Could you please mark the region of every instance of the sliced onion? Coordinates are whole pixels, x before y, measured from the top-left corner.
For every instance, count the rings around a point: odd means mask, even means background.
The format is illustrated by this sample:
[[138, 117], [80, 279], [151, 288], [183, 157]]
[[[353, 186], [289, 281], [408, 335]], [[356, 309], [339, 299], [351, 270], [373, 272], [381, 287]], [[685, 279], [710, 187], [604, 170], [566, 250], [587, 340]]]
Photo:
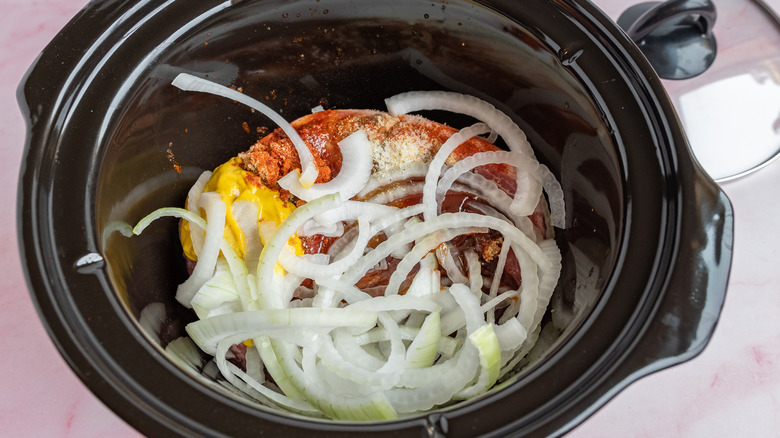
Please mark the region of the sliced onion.
[[431, 300], [423, 298], [403, 295], [392, 295], [390, 296], [381, 296], [351, 304], [345, 307], [345, 309], [362, 310], [369, 310], [381, 312], [400, 310], [410, 310], [421, 311], [429, 313], [440, 310], [440, 306]]
[[337, 327], [362, 327], [371, 328], [376, 324], [377, 312], [363, 309], [346, 309], [336, 308], [328, 309], [306, 308], [287, 308], [253, 311], [249, 311], [217, 316], [193, 322], [186, 326], [186, 330], [195, 343], [205, 352], [213, 355], [218, 342], [229, 336], [243, 335], [245, 339], [257, 337], [260, 332], [291, 327], [302, 329], [309, 327], [331, 329]]
[[[397, 384], [400, 377], [398, 373], [390, 373], [380, 370], [386, 363], [371, 356], [360, 348], [357, 344], [342, 342], [342, 348], [348, 348], [343, 354], [337, 349], [330, 337], [325, 337], [320, 347], [320, 356], [324, 365], [338, 376], [359, 384], [372, 386], [376, 390], [389, 389]], [[352, 338], [348, 334], [346, 338]]]
[[159, 342], [159, 337], [164, 319], [166, 314], [165, 304], [160, 302], [155, 302], [147, 305], [141, 311], [138, 320], [140, 326], [149, 336]]
[[173, 80], [172, 85], [184, 91], [202, 92], [227, 98], [241, 103], [262, 113], [280, 127], [292, 142], [298, 155], [303, 171], [300, 177], [300, 184], [304, 187], [311, 187], [318, 175], [318, 170], [311, 151], [294, 128], [280, 115], [274, 110], [257, 100], [237, 91], [214, 82], [185, 73], [181, 73]]
[[[442, 319], [441, 325], [443, 333], [452, 333], [464, 327], [466, 323], [465, 316], [461, 309], [456, 308], [454, 309], [450, 309]], [[489, 300], [480, 306], [480, 312], [484, 314], [490, 311], [502, 302], [518, 296], [518, 291], [509, 290]], [[525, 337], [517, 342], [522, 343]]]
[[302, 288], [301, 284], [306, 278], [303, 276], [296, 275], [290, 272], [287, 272], [283, 280], [282, 285], [283, 283], [282, 293], [283, 297], [282, 300], [286, 307], [292, 307], [290, 304], [297, 291]]
[[388, 232], [389, 229], [402, 223], [413, 217], [422, 213], [424, 208], [423, 204], [416, 204], [399, 210], [391, 214], [389, 214], [378, 220], [373, 223], [370, 231], [372, 235], [374, 235], [380, 232], [384, 232], [387, 234], [395, 234], [392, 232]]
[[370, 192], [368, 196], [362, 199], [364, 201], [379, 204], [389, 204], [407, 197], [416, 195], [422, 193], [424, 185], [424, 182], [420, 181], [412, 181], [401, 185], [391, 185], [381, 189]]
[[462, 182], [472, 189], [470, 192], [475, 194], [486, 201], [493, 207], [501, 210], [504, 214], [510, 218], [512, 223], [519, 229], [528, 236], [535, 239], [535, 230], [532, 223], [528, 217], [519, 215], [512, 211], [513, 198], [507, 195], [495, 182], [490, 180], [479, 174], [470, 172], [462, 174], [458, 179], [458, 182]]
[[326, 226], [345, 221], [357, 221], [359, 217], [363, 217], [368, 221], [373, 222], [388, 215], [393, 214], [399, 210], [398, 208], [380, 204], [348, 200], [343, 202], [339, 208], [330, 210], [316, 216], [310, 221]]
[[235, 284], [237, 292], [240, 298], [240, 302], [244, 309], [249, 309], [252, 300], [251, 291], [249, 284], [249, 278], [248, 269], [243, 259], [238, 256], [232, 246], [223, 238], [221, 243], [220, 250], [229, 267], [231, 275]]
[[489, 299], [488, 301], [481, 305], [481, 311], [486, 312], [497, 307], [501, 303], [512, 298], [516, 298], [519, 294], [516, 290], [508, 290], [503, 292], [495, 297]]
[[406, 349], [403, 343], [399, 328], [397, 324], [390, 314], [385, 312], [379, 312], [378, 319], [381, 325], [387, 331], [389, 338], [390, 350], [386, 362], [376, 373], [386, 373], [400, 377], [405, 368]]
[[[339, 328], [332, 332], [333, 343], [341, 355], [350, 362], [360, 367], [371, 370], [377, 370], [383, 366], [385, 361], [383, 357], [375, 356], [369, 353], [364, 347], [367, 342], [359, 342], [359, 340], [364, 338], [368, 332], [353, 336], [347, 329]], [[386, 334], [385, 330], [379, 327], [374, 327], [371, 331], [381, 330]], [[390, 336], [387, 336], [383, 341], [388, 341]]]
[[386, 296], [398, 294], [400, 285], [406, 278], [416, 264], [427, 254], [443, 243], [451, 240], [457, 236], [465, 234], [474, 234], [487, 232], [487, 228], [477, 227], [465, 227], [461, 228], [449, 228], [438, 230], [429, 234], [412, 248], [396, 267], [388, 282], [385, 293]]
[[500, 376], [501, 356], [501, 351], [499, 342], [494, 330], [493, 324], [488, 324], [481, 327], [469, 336], [469, 341], [473, 343], [479, 351], [480, 371], [477, 381], [472, 386], [465, 388], [453, 396], [457, 399], [465, 399], [477, 396], [485, 392], [494, 385]]
[[[427, 330], [431, 332], [422, 334], [422, 326], [429, 317], [436, 314], [435, 319], [440, 319], [440, 311], [436, 311], [429, 314], [421, 312], [412, 314], [422, 316], [422, 322], [419, 327], [412, 327], [407, 324], [399, 327], [401, 338], [405, 341], [413, 341], [421, 335], [429, 341], [419, 341], [418, 345], [431, 341], [429, 336], [434, 336], [434, 333], [439, 333], [437, 340], [436, 350], [444, 356], [451, 357], [456, 353], [459, 343], [457, 339], [446, 336], [441, 336], [441, 331], [438, 322], [430, 321]], [[364, 346], [375, 343], [389, 341], [389, 335], [386, 330], [380, 327], [377, 327], [355, 337], [347, 335], [348, 339], [352, 339], [356, 346]], [[412, 345], [407, 350], [407, 362], [415, 360], [416, 358], [409, 359], [409, 354], [424, 354], [421, 352], [415, 353], [411, 353]], [[365, 350], [362, 349], [358, 351], [365, 354]]]
[[319, 235], [326, 237], [340, 237], [344, 234], [345, 228], [343, 222], [338, 222], [326, 225], [321, 224], [312, 219], [304, 223], [297, 232], [298, 237], [305, 237]]
[[368, 294], [358, 289], [354, 284], [346, 282], [338, 278], [332, 277], [324, 277], [319, 279], [319, 285], [328, 288], [339, 291], [343, 296], [347, 303], [355, 303], [373, 298]]
[[[204, 189], [206, 184], [212, 175], [212, 171], [204, 171], [189, 190], [187, 198], [186, 208], [191, 212], [200, 216], [200, 196]], [[194, 223], [190, 222], [190, 237], [195, 255], [198, 255], [202, 249], [203, 244], [205, 237], [205, 228], [202, 228]]]
[[557, 285], [562, 265], [562, 258], [560, 250], [554, 240], [549, 239], [539, 243], [539, 246], [551, 262], [551, 267], [542, 273], [539, 285], [539, 293], [537, 297], [537, 308], [534, 317], [532, 327], [536, 328], [541, 322], [543, 316], [551, 300], [553, 291]]
[[[496, 267], [490, 287], [489, 298], [494, 298], [498, 295], [498, 290], [508, 256], [508, 253], [511, 245], [506, 236], [503, 236], [503, 241]], [[487, 313], [487, 322], [491, 323], [495, 322], [493, 308]]]
[[447, 170], [439, 183], [436, 194], [436, 203], [440, 204], [441, 200], [454, 181], [463, 174], [477, 167], [492, 164], [505, 164], [515, 167], [517, 176], [516, 183], [516, 190], [510, 208], [516, 215], [525, 216], [532, 214], [539, 201], [542, 190], [542, 184], [539, 172], [539, 164], [533, 159], [519, 153], [504, 151], [486, 151], [464, 158]]
[[550, 209], [551, 224], [555, 227], [562, 228], [566, 228], [566, 219], [564, 195], [560, 183], [549, 169], [545, 165], [540, 165], [539, 169], [541, 173], [542, 183], [544, 189], [548, 196], [548, 200]]
[[166, 347], [165, 350], [169, 358], [173, 359], [176, 363], [186, 369], [193, 371], [197, 371], [203, 366], [203, 360], [201, 352], [195, 343], [188, 337], [182, 336], [169, 343]]
[[308, 203], [292, 212], [278, 228], [273, 236], [264, 247], [261, 253], [257, 270], [257, 286], [259, 303], [261, 308], [278, 308], [283, 306], [282, 298], [278, 290], [274, 290], [275, 267], [279, 256], [290, 238], [301, 225], [313, 216], [332, 208], [337, 207], [340, 203], [339, 194], [333, 194], [318, 199]]
[[289, 191], [298, 198], [308, 202], [329, 194], [337, 193], [341, 194], [341, 199], [346, 200], [351, 198], [363, 189], [370, 177], [373, 164], [372, 146], [365, 131], [358, 130], [345, 138], [338, 143], [341, 151], [342, 159], [341, 169], [336, 177], [325, 183], [314, 184], [307, 188], [301, 183], [295, 172], [291, 172], [279, 179], [278, 183], [283, 188]]
[[274, 348], [270, 337], [264, 335], [253, 337], [254, 344], [266, 367], [266, 369], [276, 385], [289, 397], [295, 400], [303, 400], [303, 396], [295, 385], [290, 380], [287, 374], [282, 366]]
[[397, 182], [404, 181], [415, 178], [424, 178], [428, 171], [428, 167], [427, 163], [421, 162], [417, 162], [386, 170], [373, 174], [367, 183], [357, 195], [359, 199], [364, 198], [372, 192], [380, 188]]
[[327, 250], [327, 254], [334, 260], [338, 260], [342, 256], [352, 250], [352, 248], [359, 233], [359, 228], [353, 226], [345, 231], [340, 237], [331, 243]]
[[232, 214], [243, 235], [244, 247], [244, 252], [243, 261], [247, 266], [247, 270], [254, 271], [262, 248], [262, 243], [259, 238], [258, 220], [259, 214], [258, 205], [254, 202], [243, 200], [238, 200], [233, 203], [231, 207]]
[[[460, 283], [465, 284], [469, 283], [468, 279], [456, 262], [452, 252], [454, 248], [449, 243], [443, 242], [436, 247], [435, 252], [440, 265], [446, 274], [447, 277], [454, 283]], [[483, 233], [487, 233], [487, 229], [484, 229]]]
[[448, 213], [437, 216], [431, 220], [412, 225], [403, 232], [391, 236], [363, 257], [344, 274], [343, 279], [348, 282], [354, 283], [364, 276], [368, 270], [399, 248], [438, 230], [447, 228], [472, 226], [479, 227], [487, 227], [498, 231], [525, 251], [545, 270], [549, 269], [550, 263], [546, 256], [533, 241], [510, 223], [487, 216], [471, 213], [462, 212], [458, 213]]
[[327, 390], [313, 381], [298, 365], [290, 352], [289, 347], [283, 343], [275, 343], [274, 348], [281, 366], [290, 382], [294, 385], [299, 392], [304, 395], [307, 401], [330, 418], [355, 421], [387, 420], [396, 418], [398, 414], [382, 392], [375, 392], [366, 396], [347, 397]]
[[305, 373], [310, 374], [308, 369], [314, 367], [318, 378], [322, 382], [322, 386], [328, 388], [331, 392], [335, 392], [347, 397], [362, 397], [369, 396], [380, 389], [375, 386], [371, 385], [360, 384], [349, 378], [343, 378], [326, 366], [321, 358], [322, 355], [318, 350], [317, 357], [310, 358], [304, 357], [303, 368]]
[[[480, 305], [479, 301], [470, 291], [469, 287], [463, 284], [454, 284], [449, 289], [450, 293], [459, 305], [460, 311], [464, 315], [466, 324], [467, 334], [472, 335], [481, 327], [486, 323]], [[451, 329], [444, 329], [448, 331]]]
[[340, 290], [327, 287], [322, 285], [318, 285], [317, 292], [312, 301], [312, 307], [321, 308], [336, 308], [341, 301], [343, 295]]
[[279, 261], [284, 268], [289, 271], [306, 278], [310, 278], [317, 282], [324, 277], [339, 277], [353, 264], [363, 255], [363, 251], [372, 236], [369, 234], [370, 226], [367, 219], [361, 217], [358, 224], [359, 234], [351, 251], [342, 258], [329, 264], [323, 265], [309, 262], [305, 259], [285, 251], [280, 252]]
[[165, 207], [156, 210], [146, 216], [139, 221], [136, 226], [132, 228], [132, 234], [139, 235], [155, 220], [165, 217], [172, 217], [182, 219], [194, 224], [199, 227], [205, 230], [207, 226], [207, 222], [198, 214], [194, 213], [182, 208], [172, 207]]
[[197, 292], [191, 300], [191, 305], [199, 319], [204, 319], [218, 314], [231, 313], [243, 310], [241, 300], [228, 264], [225, 260], [219, 259], [216, 265], [216, 269], [214, 274]]
[[523, 277], [520, 293], [520, 307], [518, 310], [517, 318], [523, 327], [529, 332], [533, 331], [534, 327], [534, 320], [537, 308], [537, 297], [539, 293], [539, 277], [536, 263], [524, 254], [520, 252], [517, 257]]
[[438, 269], [438, 263], [434, 254], [429, 253], [419, 261], [420, 268], [406, 292], [408, 296], [431, 297], [440, 290], [441, 284], [440, 273]]
[[481, 264], [479, 261], [479, 257], [476, 252], [472, 250], [467, 250], [465, 254], [469, 278], [469, 283], [471, 291], [475, 296], [480, 297], [482, 293], [481, 294], [483, 283], [481, 268]]
[[519, 322], [516, 318], [509, 318], [505, 323], [494, 326], [495, 333], [498, 339], [502, 351], [516, 350], [527, 337], [527, 331]]
[[488, 132], [488, 127], [482, 123], [479, 123], [463, 129], [450, 136], [439, 149], [429, 165], [428, 172], [426, 175], [423, 190], [422, 204], [426, 206], [424, 213], [425, 220], [430, 220], [437, 214], [436, 199], [436, 189], [441, 171], [442, 166], [453, 151], [459, 146], [470, 139], [478, 135]]
[[[227, 339], [220, 342], [215, 355], [215, 360], [223, 376], [232, 384], [238, 388], [243, 392], [264, 403], [272, 403], [271, 406], [276, 405], [288, 411], [310, 416], [318, 416], [319, 412], [308, 403], [304, 401], [293, 399], [270, 389], [264, 385], [255, 378], [244, 372], [233, 364], [226, 360], [225, 356], [229, 348], [234, 344], [241, 341], [240, 337], [234, 337], [234, 339]], [[250, 355], [248, 351], [247, 358], [247, 365], [249, 367]]]
[[[321, 412], [313, 407], [307, 401], [293, 399], [277, 392], [263, 385], [261, 381], [245, 373], [233, 364], [227, 361], [227, 366], [230, 370], [237, 378], [246, 383], [245, 387], [241, 388], [242, 391], [254, 395], [252, 396], [268, 406], [277, 406], [287, 411], [294, 413], [311, 417], [322, 417]], [[234, 379], [232, 382], [235, 386], [237, 382]]]
[[215, 192], [201, 194], [201, 203], [206, 213], [207, 222], [205, 239], [201, 253], [190, 277], [177, 287], [176, 300], [186, 307], [191, 308], [190, 301], [200, 288], [213, 276], [223, 237], [226, 211], [226, 205], [219, 194]]
[[533, 151], [526, 138], [525, 134], [510, 117], [490, 104], [476, 97], [453, 92], [441, 91], [413, 91], [396, 95], [385, 100], [388, 111], [392, 114], [404, 114], [424, 110], [443, 110], [467, 115], [475, 118], [485, 123], [503, 138], [510, 150], [517, 151], [534, 158]]
[[472, 343], [466, 343], [453, 358], [440, 365], [438, 364], [428, 368], [409, 369], [405, 372], [399, 385], [405, 387], [398, 387], [385, 391], [387, 399], [398, 413], [408, 413], [427, 410], [450, 401], [457, 392], [475, 378], [479, 365], [479, 353]]
[[[505, 323], [511, 319], [515, 319], [519, 309], [520, 305], [520, 299], [514, 299], [510, 301], [506, 307], [505, 307], [501, 316], [497, 323], [500, 325]], [[511, 291], [513, 294], [513, 296], [519, 297], [519, 291]], [[503, 295], [502, 293], [499, 297]]]
[[[378, 221], [399, 211], [398, 208], [380, 204], [347, 200], [337, 209], [332, 209], [319, 214], [303, 224], [303, 226], [297, 231], [298, 236], [308, 236], [319, 234], [328, 237], [344, 237], [344, 230], [343, 221], [352, 222], [357, 221], [360, 216], [371, 222]], [[341, 229], [339, 233], [327, 234], [335, 228]], [[343, 244], [349, 243], [346, 240]]]

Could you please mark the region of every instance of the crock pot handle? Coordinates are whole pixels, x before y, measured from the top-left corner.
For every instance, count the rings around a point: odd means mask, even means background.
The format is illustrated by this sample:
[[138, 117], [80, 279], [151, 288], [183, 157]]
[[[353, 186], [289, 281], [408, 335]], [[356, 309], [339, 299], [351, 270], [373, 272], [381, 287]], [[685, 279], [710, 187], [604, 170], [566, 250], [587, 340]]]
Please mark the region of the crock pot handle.
[[660, 77], [667, 79], [687, 79], [703, 73], [714, 61], [717, 49], [715, 38], [712, 31], [717, 16], [715, 7], [711, 0], [669, 0], [665, 2], [653, 2], [641, 3], [629, 8], [618, 18], [617, 23], [638, 46], [648, 59]]

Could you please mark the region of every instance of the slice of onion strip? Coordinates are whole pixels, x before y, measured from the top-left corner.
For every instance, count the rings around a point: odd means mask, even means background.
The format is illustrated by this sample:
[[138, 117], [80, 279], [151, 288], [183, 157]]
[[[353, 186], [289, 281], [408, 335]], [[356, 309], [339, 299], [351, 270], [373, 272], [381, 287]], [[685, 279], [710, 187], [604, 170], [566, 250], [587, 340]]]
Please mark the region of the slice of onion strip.
[[298, 198], [308, 202], [328, 194], [339, 193], [344, 201], [349, 199], [361, 191], [370, 178], [373, 166], [372, 145], [367, 136], [366, 131], [358, 130], [345, 138], [338, 143], [341, 152], [342, 160], [341, 168], [337, 176], [328, 182], [315, 184], [309, 187], [303, 186], [296, 174], [297, 170], [289, 173], [277, 181], [281, 187], [289, 191]]
[[360, 327], [368, 329], [374, 327], [377, 321], [377, 312], [364, 309], [349, 309], [333, 308], [329, 309], [307, 308], [285, 308], [242, 312], [220, 315], [193, 322], [186, 326], [186, 330], [195, 343], [205, 352], [213, 355], [217, 346], [218, 342], [230, 336], [243, 335], [244, 339], [253, 338], [275, 330], [293, 327], [298, 329], [311, 328], [331, 329], [337, 327]]
[[358, 221], [359, 234], [350, 252], [340, 259], [331, 263], [323, 265], [310, 262], [289, 252], [282, 251], [279, 256], [279, 262], [287, 271], [295, 273], [298, 275], [313, 279], [316, 283], [324, 277], [338, 277], [360, 258], [371, 237], [369, 233], [370, 227], [368, 220], [362, 217]]
[[453, 151], [459, 146], [470, 139], [476, 136], [489, 131], [489, 128], [483, 123], [479, 123], [463, 129], [453, 134], [442, 144], [429, 165], [428, 172], [426, 175], [423, 190], [423, 194], [422, 203], [425, 207], [424, 216], [425, 220], [430, 220], [437, 214], [436, 193], [436, 189], [441, 171], [442, 166]]
[[403, 374], [398, 386], [384, 392], [388, 400], [398, 413], [409, 413], [427, 410], [450, 401], [456, 393], [474, 379], [479, 369], [479, 352], [471, 342], [466, 342], [458, 351], [454, 357], [440, 364], [436, 364], [427, 368], [410, 368]]
[[[498, 295], [498, 290], [504, 271], [509, 251], [511, 247], [510, 241], [508, 240], [506, 236], [502, 236], [503, 240], [497, 264], [490, 287], [489, 298], [492, 299]], [[495, 322], [494, 313], [494, 309], [491, 309], [487, 315], [487, 322], [491, 323]]]
[[456, 227], [487, 227], [501, 232], [506, 238], [514, 242], [545, 270], [550, 267], [550, 262], [547, 257], [539, 248], [536, 243], [510, 223], [488, 216], [464, 212], [458, 213], [447, 213], [437, 216], [431, 220], [418, 223], [407, 227], [404, 232], [393, 235], [366, 254], [345, 273], [342, 279], [348, 282], [355, 283], [366, 274], [368, 270], [399, 248], [427, 235], [437, 230]]
[[397, 182], [403, 181], [416, 178], [423, 179], [428, 171], [428, 167], [427, 163], [420, 162], [416, 162], [398, 167], [386, 170], [382, 172], [373, 174], [368, 182], [358, 194], [358, 198], [364, 198], [373, 191]]
[[356, 221], [360, 217], [365, 217], [368, 221], [373, 222], [381, 218], [394, 213], [400, 209], [386, 205], [346, 200], [338, 209], [333, 209], [325, 212], [312, 219], [322, 225], [327, 225], [343, 221]]
[[279, 226], [273, 236], [263, 248], [259, 258], [256, 277], [257, 285], [258, 300], [261, 309], [283, 307], [283, 300], [279, 290], [274, 290], [275, 281], [272, 281], [275, 275], [275, 267], [280, 254], [289, 240], [301, 225], [315, 215], [339, 205], [341, 201], [338, 193], [321, 197], [294, 210]]
[[440, 327], [440, 312], [436, 311], [427, 315], [417, 334], [407, 349], [405, 360], [408, 368], [423, 368], [432, 366], [435, 360], [438, 350], [439, 342], [442, 337]]
[[[200, 215], [200, 197], [204, 189], [206, 184], [212, 175], [212, 171], [204, 171], [189, 190], [187, 198], [186, 208], [194, 214]], [[190, 223], [190, 237], [194, 253], [197, 256], [202, 249], [205, 236], [205, 229], [200, 228], [197, 224]]]
[[401, 284], [407, 277], [413, 268], [423, 257], [442, 243], [447, 242], [460, 235], [469, 234], [486, 233], [487, 229], [483, 227], [463, 227], [461, 228], [449, 228], [438, 230], [429, 234], [418, 242], [406, 255], [396, 267], [388, 282], [385, 292], [386, 296], [394, 295], [398, 293]]
[[284, 131], [293, 144], [299, 157], [303, 171], [300, 177], [300, 184], [304, 187], [311, 187], [318, 175], [318, 170], [311, 151], [294, 128], [280, 115], [275, 111], [261, 102], [238, 91], [205, 79], [197, 77], [187, 73], [181, 73], [172, 81], [172, 85], [182, 90], [207, 93], [227, 98], [241, 103], [260, 112], [271, 120]]
[[512, 211], [513, 198], [511, 197], [494, 182], [477, 173], [467, 172], [459, 176], [458, 180], [455, 184], [462, 183], [468, 186], [467, 192], [472, 193], [485, 200], [492, 206], [501, 210], [509, 218], [514, 225], [531, 238], [535, 235], [534, 227], [528, 217], [519, 215]]
[[527, 140], [525, 134], [511, 118], [491, 104], [479, 98], [454, 92], [442, 91], [412, 91], [393, 96], [385, 100], [388, 111], [392, 114], [404, 114], [424, 110], [443, 110], [467, 115], [475, 118], [485, 123], [503, 138], [509, 149], [534, 157], [533, 149]]
[[563, 191], [560, 183], [548, 167], [541, 165], [539, 167], [543, 187], [548, 196], [548, 200], [550, 209], [550, 219], [552, 226], [564, 229], [566, 226], [566, 217], [564, 197]]
[[376, 391], [389, 389], [396, 385], [399, 380], [398, 374], [379, 371], [385, 363], [369, 355], [354, 343], [347, 352], [342, 354], [336, 347], [331, 337], [325, 337], [321, 343], [319, 355], [323, 364], [338, 376], [353, 382], [364, 385], [369, 385]]
[[538, 203], [542, 192], [542, 183], [539, 171], [539, 163], [535, 160], [519, 153], [507, 151], [487, 151], [474, 154], [461, 160], [446, 171], [439, 182], [436, 194], [436, 201], [438, 205], [455, 180], [465, 173], [477, 167], [492, 164], [505, 164], [515, 167], [517, 176], [515, 193], [510, 208], [516, 215], [525, 216], [532, 214]]
[[289, 344], [282, 342], [272, 342], [279, 363], [289, 381], [305, 398], [309, 403], [331, 418], [354, 421], [379, 420], [386, 420], [398, 418], [396, 411], [386, 397], [384, 392], [375, 392], [365, 396], [346, 397], [328, 390], [314, 381], [303, 371], [294, 358]]
[[215, 192], [201, 194], [201, 204], [206, 213], [207, 221], [205, 238], [201, 253], [190, 277], [177, 287], [176, 300], [186, 307], [191, 308], [190, 301], [199, 289], [213, 276], [223, 237], [226, 212], [226, 205], [219, 194]]

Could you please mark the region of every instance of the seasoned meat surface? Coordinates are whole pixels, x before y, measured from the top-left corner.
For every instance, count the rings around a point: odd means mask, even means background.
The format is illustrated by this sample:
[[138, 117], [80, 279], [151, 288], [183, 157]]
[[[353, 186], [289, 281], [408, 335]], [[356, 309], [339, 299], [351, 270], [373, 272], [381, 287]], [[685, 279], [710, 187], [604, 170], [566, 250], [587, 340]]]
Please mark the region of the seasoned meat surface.
[[[358, 130], [364, 130], [373, 147], [374, 172], [380, 172], [416, 162], [430, 162], [440, 147], [457, 129], [413, 115], [394, 115], [374, 110], [327, 110], [306, 115], [291, 123], [312, 152], [319, 171], [317, 183], [326, 182], [335, 177], [341, 169], [342, 158], [338, 142]], [[266, 187], [285, 192], [278, 185], [278, 179], [301, 166], [291, 141], [281, 129], [277, 129], [258, 141], [247, 151], [239, 155], [245, 169], [255, 174]], [[492, 272], [503, 240], [500, 235], [492, 234], [459, 239], [457, 247], [461, 250], [470, 247], [477, 249], [486, 272]], [[507, 165], [485, 165], [476, 170], [511, 195], [517, 187], [514, 168]], [[373, 294], [385, 284], [397, 264], [397, 260], [388, 258], [381, 269], [373, 269], [357, 285]], [[456, 148], [447, 161], [448, 165], [479, 152], [498, 149], [495, 145], [481, 138], [473, 138]], [[450, 192], [442, 205], [443, 211], [475, 211], [469, 207], [472, 196]], [[545, 202], [541, 200], [531, 218], [539, 238], [549, 237], [548, 215]], [[503, 281], [516, 288], [521, 283], [519, 263], [510, 250]], [[325, 253], [333, 239], [312, 236], [301, 239], [306, 253]], [[399, 207], [418, 203], [422, 200], [418, 194], [397, 202]]]
[[[374, 172], [381, 171], [415, 162], [429, 162], [442, 145], [457, 129], [413, 115], [395, 116], [387, 113], [369, 110], [329, 110], [310, 114], [298, 119], [291, 124], [311, 149], [320, 172], [316, 183], [326, 182], [336, 176], [341, 166], [341, 155], [338, 142], [358, 130], [364, 130], [373, 146]], [[265, 186], [276, 189], [278, 179], [295, 169], [300, 169], [300, 163], [292, 143], [281, 129], [277, 129], [253, 145], [248, 151], [240, 154], [246, 168], [259, 176]], [[452, 164], [462, 158], [478, 152], [497, 149], [494, 145], [482, 139], [474, 138], [463, 144], [454, 151], [447, 163]], [[508, 166], [490, 166], [498, 174], [512, 171]], [[513, 179], [507, 189], [514, 189], [514, 178], [510, 174], [496, 177]]]

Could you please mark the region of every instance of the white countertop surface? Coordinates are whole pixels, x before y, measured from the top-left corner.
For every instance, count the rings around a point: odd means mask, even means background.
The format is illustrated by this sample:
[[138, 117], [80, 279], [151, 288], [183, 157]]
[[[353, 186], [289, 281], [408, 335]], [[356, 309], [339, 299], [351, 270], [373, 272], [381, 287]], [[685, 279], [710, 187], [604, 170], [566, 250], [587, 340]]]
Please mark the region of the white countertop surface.
[[[734, 206], [736, 227], [732, 269], [725, 306], [711, 342], [701, 355], [686, 363], [645, 377], [627, 388], [567, 436], [571, 438], [610, 437], [780, 437], [780, 265], [780, 233], [776, 224], [780, 215], [780, 161], [776, 161], [756, 173], [721, 185]], [[85, 5], [84, 0], [1, 0], [3, 7], [0, 16], [0, 146], [1, 168], [0, 200], [8, 206], [0, 212], [0, 256], [0, 278], [4, 280], [0, 301], [0, 436], [19, 437], [132, 437], [140, 435], [94, 397], [75, 376], [52, 344], [37, 316], [25, 282], [18, 250], [15, 211], [18, 175], [24, 143], [25, 126], [14, 95], [22, 76], [41, 50], [63, 25]], [[769, 54], [767, 68], [780, 68], [780, 43], [775, 35], [761, 44], [740, 46], [739, 51], [754, 50]], [[614, 19], [633, 2], [624, 0], [595, 1]], [[762, 109], [773, 114], [775, 134], [780, 133], [780, 100]], [[748, 22], [721, 24], [724, 32], [738, 32]], [[715, 1], [719, 8], [738, 8], [742, 0]], [[719, 41], [721, 53], [728, 52], [729, 41]], [[677, 93], [682, 85], [669, 84], [670, 93]], [[776, 86], [780, 80], [777, 74], [769, 78]], [[742, 143], [733, 148], [746, 148], [751, 145]]]

